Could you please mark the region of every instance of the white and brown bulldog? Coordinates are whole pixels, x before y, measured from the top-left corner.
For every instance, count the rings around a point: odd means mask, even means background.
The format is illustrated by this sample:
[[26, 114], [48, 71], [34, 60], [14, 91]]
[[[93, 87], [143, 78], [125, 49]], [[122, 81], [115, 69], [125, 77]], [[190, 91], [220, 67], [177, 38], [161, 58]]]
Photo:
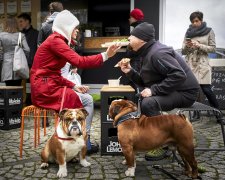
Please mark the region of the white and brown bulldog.
[[80, 164], [85, 167], [92, 165], [85, 159], [87, 149], [86, 146], [87, 137], [86, 130], [86, 126], [85, 119], [88, 114], [86, 110], [82, 108], [83, 109], [65, 109], [61, 111], [59, 115], [60, 117], [60, 121], [57, 127], [56, 131], [53, 135], [48, 141], [41, 153], [42, 163], [40, 168], [47, 168], [49, 162], [55, 162], [59, 164], [59, 170], [57, 174], [58, 177], [67, 177], [67, 171], [66, 162], [67, 162], [75, 158], [79, 153]]
[[164, 145], [175, 145], [184, 163], [185, 167], [185, 174], [193, 178], [198, 178], [197, 162], [194, 155], [193, 133], [193, 129], [191, 124], [184, 115], [178, 115], [174, 114], [149, 117], [142, 115], [138, 118], [134, 118], [134, 114], [137, 110], [137, 106], [133, 102], [126, 100], [113, 100], [109, 108], [109, 116], [113, 121], [114, 126], [117, 126], [118, 130], [118, 139], [125, 157], [125, 161], [122, 163], [128, 165], [128, 169], [125, 171], [126, 176], [135, 176], [135, 169], [136, 165], [135, 160], [135, 153], [141, 151], [146, 151], [158, 148]]

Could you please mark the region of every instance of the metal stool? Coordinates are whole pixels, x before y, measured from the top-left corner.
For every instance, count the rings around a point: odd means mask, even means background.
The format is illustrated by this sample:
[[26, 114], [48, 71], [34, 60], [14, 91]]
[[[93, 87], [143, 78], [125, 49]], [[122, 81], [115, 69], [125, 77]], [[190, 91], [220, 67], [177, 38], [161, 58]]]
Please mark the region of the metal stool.
[[46, 109], [38, 107], [31, 105], [26, 107], [25, 106], [22, 110], [21, 117], [21, 122], [20, 139], [20, 158], [22, 158], [23, 145], [24, 127], [24, 118], [27, 117], [33, 117], [34, 119], [34, 145], [35, 149], [37, 146], [37, 142], [38, 140], [38, 144], [40, 144], [40, 118], [43, 118], [44, 120], [44, 137], [46, 134], [46, 118], [49, 117], [54, 117], [55, 123], [55, 128], [56, 128], [58, 121], [58, 115], [55, 110], [50, 109]]
[[190, 121], [191, 119], [191, 112], [197, 111], [198, 112], [204, 111], [211, 112], [212, 112], [215, 117], [217, 118], [218, 122], [220, 122], [222, 135], [223, 139], [224, 147], [222, 148], [211, 148], [213, 149], [207, 148], [195, 148], [195, 150], [210, 151], [225, 151], [225, 135], [224, 128], [225, 118], [223, 116], [222, 112], [219, 110], [210, 106], [197, 102], [195, 102], [191, 107], [185, 108], [177, 108], [177, 112], [180, 113], [186, 112], [185, 111], [189, 113]]

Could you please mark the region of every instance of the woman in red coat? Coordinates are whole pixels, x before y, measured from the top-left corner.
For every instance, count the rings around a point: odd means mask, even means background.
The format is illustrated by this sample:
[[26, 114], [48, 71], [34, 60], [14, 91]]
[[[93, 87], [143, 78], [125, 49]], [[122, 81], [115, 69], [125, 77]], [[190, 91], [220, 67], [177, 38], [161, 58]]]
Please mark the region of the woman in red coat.
[[59, 112], [61, 103], [64, 86], [67, 86], [64, 99], [63, 108], [78, 108], [82, 107], [82, 103], [77, 95], [74, 91], [82, 92], [82, 89], [66, 79], [61, 76], [61, 68], [65, 66], [66, 62], [68, 62], [74, 66], [84, 69], [85, 68], [91, 68], [100, 67], [104, 61], [111, 57], [115, 55], [120, 46], [114, 45], [109, 47], [106, 52], [100, 54], [89, 56], [80, 56], [69, 47], [69, 45], [74, 43], [78, 32], [77, 26], [79, 25], [79, 21], [77, 19], [73, 14], [66, 10], [64, 10], [58, 14], [54, 21], [52, 28], [53, 32], [41, 45], [38, 49], [35, 55], [33, 65], [31, 69], [30, 77], [31, 87], [31, 93], [32, 103], [36, 106], [53, 109]]

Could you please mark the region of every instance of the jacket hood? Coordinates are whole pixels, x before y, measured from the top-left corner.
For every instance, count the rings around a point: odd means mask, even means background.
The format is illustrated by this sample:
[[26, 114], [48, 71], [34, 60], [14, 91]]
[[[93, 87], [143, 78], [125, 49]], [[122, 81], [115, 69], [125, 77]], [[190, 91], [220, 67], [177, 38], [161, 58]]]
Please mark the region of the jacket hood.
[[52, 30], [54, 32], [56, 32], [60, 34], [65, 37], [68, 41], [68, 46], [71, 42], [71, 39], [72, 33], [75, 27], [77, 27], [79, 25], [79, 21], [78, 20], [71, 12], [67, 10], [64, 10], [57, 14], [56, 18], [55, 18], [53, 23]]
[[46, 20], [46, 22], [50, 22], [49, 23], [54, 21], [54, 20], [59, 12], [55, 12], [49, 16]]

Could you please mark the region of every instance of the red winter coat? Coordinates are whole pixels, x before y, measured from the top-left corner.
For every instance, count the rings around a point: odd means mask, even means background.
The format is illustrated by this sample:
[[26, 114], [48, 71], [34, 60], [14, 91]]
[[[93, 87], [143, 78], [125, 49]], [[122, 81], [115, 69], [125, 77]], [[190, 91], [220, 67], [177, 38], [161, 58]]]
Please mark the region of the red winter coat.
[[61, 76], [61, 68], [68, 62], [73, 65], [79, 68], [94, 68], [103, 65], [103, 59], [101, 54], [89, 56], [80, 56], [69, 47], [65, 38], [58, 33], [54, 33], [50, 35], [38, 49], [35, 55], [33, 64], [31, 70], [30, 76], [31, 90], [31, 96], [33, 105], [45, 108], [53, 109], [59, 111], [61, 103], [64, 85], [67, 87], [64, 99], [63, 108], [78, 108], [83, 107], [81, 102], [79, 98], [76, 93], [72, 89], [75, 84], [69, 81]]

